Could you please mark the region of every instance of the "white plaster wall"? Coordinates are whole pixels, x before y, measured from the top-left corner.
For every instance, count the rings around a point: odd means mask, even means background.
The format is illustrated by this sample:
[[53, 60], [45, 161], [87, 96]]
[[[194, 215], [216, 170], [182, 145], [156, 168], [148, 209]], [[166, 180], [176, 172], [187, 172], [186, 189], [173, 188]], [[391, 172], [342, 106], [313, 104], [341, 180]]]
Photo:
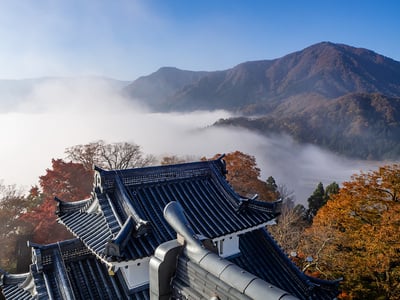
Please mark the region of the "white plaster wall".
[[126, 283], [129, 289], [133, 289], [149, 283], [149, 264], [150, 258], [148, 257], [140, 260], [136, 260], [132, 263], [126, 266], [120, 268]]
[[240, 252], [239, 247], [239, 237], [236, 235], [229, 235], [231, 236], [227, 236], [214, 240], [218, 248], [219, 254], [222, 257], [228, 257], [239, 253]]

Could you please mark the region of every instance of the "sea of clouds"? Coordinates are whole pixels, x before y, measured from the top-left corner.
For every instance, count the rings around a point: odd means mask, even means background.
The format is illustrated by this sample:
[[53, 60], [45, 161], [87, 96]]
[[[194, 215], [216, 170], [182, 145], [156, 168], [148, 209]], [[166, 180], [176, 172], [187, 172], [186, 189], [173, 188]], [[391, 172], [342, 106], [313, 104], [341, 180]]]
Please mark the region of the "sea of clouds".
[[[339, 184], [350, 179], [351, 174], [374, 169], [379, 163], [347, 160], [312, 145], [300, 145], [287, 136], [265, 137], [243, 129], [210, 127], [217, 119], [230, 117], [231, 113], [224, 111], [200, 111], [189, 113], [154, 113], [148, 110], [143, 103], [126, 99], [118, 93], [120, 86], [106, 79], [92, 78], [64, 79], [50, 78], [33, 82], [21, 93], [2, 95], [0, 90], [0, 138], [0, 179], [6, 184], [15, 184], [26, 189], [38, 183], [38, 177], [45, 174], [46, 168], [51, 168], [51, 158], [65, 158], [65, 148], [102, 139], [109, 143], [118, 142], [132, 142], [140, 145], [145, 153], [161, 157], [165, 155], [178, 155], [196, 157], [210, 157], [218, 153], [227, 153], [238, 150], [255, 156], [262, 173], [262, 180], [272, 175], [279, 185], [284, 185], [289, 191], [293, 191], [297, 201], [304, 204], [319, 182], [325, 185], [335, 181]], [[7, 99], [7, 103], [2, 103], [2, 99]]]

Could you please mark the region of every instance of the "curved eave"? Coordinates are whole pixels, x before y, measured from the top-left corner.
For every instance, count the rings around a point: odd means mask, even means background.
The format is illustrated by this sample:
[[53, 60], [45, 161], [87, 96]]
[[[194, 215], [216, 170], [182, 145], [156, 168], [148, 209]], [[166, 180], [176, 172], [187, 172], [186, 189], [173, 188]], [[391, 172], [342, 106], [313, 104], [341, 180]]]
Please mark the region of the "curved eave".
[[[132, 254], [124, 251], [126, 240], [128, 240], [128, 248], [135, 248], [143, 243], [142, 240], [146, 240], [146, 237], [138, 238], [131, 237], [130, 239], [132, 228], [122, 226], [115, 216], [115, 212], [111, 208], [107, 196], [100, 193], [96, 199], [87, 210], [82, 209], [65, 214], [59, 215], [58, 222], [62, 224], [76, 237], [97, 257], [105, 263], [109, 265], [112, 261], [125, 261], [148, 256], [148, 252]], [[119, 235], [121, 241], [118, 246], [123, 254], [119, 256], [110, 255], [109, 247]], [[92, 205], [97, 205], [99, 210], [93, 210], [89, 209]]]
[[279, 215], [282, 201], [281, 199], [272, 202], [256, 200], [257, 195], [253, 198], [248, 198], [242, 197], [238, 194], [237, 194], [233, 188], [226, 179], [224, 171], [220, 171], [222, 167], [217, 168], [215, 164], [223, 164], [218, 160], [211, 165], [211, 168], [216, 179], [230, 196], [231, 201], [233, 201], [236, 208], [238, 212], [240, 212], [249, 209], [270, 214], [275, 217]]
[[265, 212], [271, 213], [276, 215], [277, 217], [280, 213], [280, 211], [282, 204], [282, 200], [280, 199], [272, 202], [262, 201], [250, 199], [249, 202], [249, 208], [252, 209]]
[[339, 285], [343, 280], [343, 278], [341, 278], [334, 280], [326, 280], [314, 277], [304, 274], [305, 277], [309, 279], [312, 284], [312, 288], [315, 290], [328, 291], [333, 292], [337, 292], [339, 289]]
[[27, 278], [30, 273], [29, 272], [20, 274], [12, 274], [5, 272], [2, 271], [0, 286], [5, 285], [17, 285], [23, 283]]
[[64, 201], [56, 197], [54, 199], [57, 203], [57, 207], [56, 214], [59, 216], [73, 212], [83, 209], [88, 206], [93, 202], [93, 198], [84, 199], [84, 200], [70, 202]]
[[48, 244], [40, 244], [29, 241], [28, 242], [28, 247], [31, 247], [35, 249], [45, 250], [57, 248], [58, 249], [66, 248], [68, 247], [73, 248], [79, 245], [80, 243], [80, 241], [74, 238], [72, 239], [70, 239], [57, 242]]
[[6, 299], [32, 299], [32, 296], [29, 291], [25, 290], [22, 286], [25, 281], [30, 277], [30, 273], [16, 274], [10, 274], [6, 272], [0, 270], [1, 272], [0, 287], [0, 291], [2, 292]]

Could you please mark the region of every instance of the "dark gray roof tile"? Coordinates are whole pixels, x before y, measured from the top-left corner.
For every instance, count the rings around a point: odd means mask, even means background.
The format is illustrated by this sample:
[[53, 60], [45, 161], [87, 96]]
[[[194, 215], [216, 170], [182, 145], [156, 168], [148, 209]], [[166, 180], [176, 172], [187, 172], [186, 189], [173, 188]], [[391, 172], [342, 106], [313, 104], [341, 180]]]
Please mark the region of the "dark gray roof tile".
[[[48, 245], [44, 245], [30, 244], [36, 249], [40, 250], [37, 253], [43, 256], [49, 256], [49, 263], [40, 272], [33, 263], [29, 273], [20, 275], [6, 274], [1, 287], [6, 298], [7, 299], [23, 300], [28, 299], [50, 299], [61, 300], [69, 296], [64, 293], [70, 293], [69, 299], [86, 300], [91, 299], [95, 300], [100, 299], [149, 299], [149, 294], [148, 287], [144, 287], [141, 291], [126, 295], [118, 276], [109, 276], [107, 268], [77, 239], [75, 239]], [[33, 278], [38, 298], [34, 298], [30, 292], [26, 291], [22, 288], [22, 284], [28, 278]]]
[[224, 176], [224, 167], [220, 160], [164, 166], [112, 171], [98, 170], [101, 184], [96, 190], [96, 200], [103, 214], [87, 213], [80, 208], [74, 211], [68, 205], [68, 211], [63, 211], [63, 205], [59, 206], [59, 220], [100, 257], [105, 257], [107, 253], [103, 252], [108, 241], [117, 236], [124, 222], [131, 216], [138, 231], [141, 223], [151, 225], [150, 231], [143, 231], [139, 237], [133, 233], [131, 238], [120, 251], [121, 257], [107, 257], [116, 260], [123, 259], [128, 260], [151, 256], [158, 245], [174, 238], [176, 234], [162, 216], [163, 209], [170, 201], [178, 201], [184, 208], [189, 220], [196, 231], [205, 236], [213, 238], [237, 232], [252, 227], [260, 226], [276, 216], [276, 203], [263, 203], [258, 205], [258, 201], [251, 201], [252, 207], [238, 214], [238, 208], [243, 199], [233, 191]]
[[[221, 160], [165, 166], [113, 171], [97, 170], [98, 184], [94, 189], [93, 198], [74, 203], [64, 202], [57, 198], [59, 222], [65, 225], [78, 239], [47, 245], [33, 245], [35, 255], [40, 255], [41, 259], [31, 266], [30, 273], [21, 277], [8, 274], [2, 276], [2, 289], [9, 299], [30, 299], [30, 294], [21, 288], [21, 282], [30, 276], [30, 280], [34, 280], [38, 293], [45, 298], [50, 296], [54, 299], [62, 299], [61, 281], [70, 286], [76, 299], [99, 299], [104, 298], [121, 299], [149, 299], [149, 288], [145, 286], [140, 290], [128, 295], [118, 270], [117, 276], [109, 276], [107, 269], [99, 258], [107, 262], [113, 261], [130, 260], [151, 256], [159, 245], [176, 238], [176, 233], [163, 217], [163, 210], [168, 203], [175, 201], [180, 203], [194, 231], [211, 239], [236, 233], [248, 232], [240, 235], [240, 254], [230, 258], [230, 261], [252, 274], [302, 299], [333, 299], [337, 294], [337, 282], [329, 282], [311, 278], [299, 271], [264, 229], [259, 229], [277, 215], [280, 202], [270, 203], [244, 198], [235, 193], [225, 178], [225, 166]], [[121, 233], [120, 257], [108, 257], [105, 252], [107, 243], [116, 239]], [[131, 217], [133, 221], [129, 228], [123, 229], [124, 223]], [[127, 233], [120, 230], [132, 231], [130, 239], [121, 238]], [[182, 292], [188, 287], [182, 284]]]

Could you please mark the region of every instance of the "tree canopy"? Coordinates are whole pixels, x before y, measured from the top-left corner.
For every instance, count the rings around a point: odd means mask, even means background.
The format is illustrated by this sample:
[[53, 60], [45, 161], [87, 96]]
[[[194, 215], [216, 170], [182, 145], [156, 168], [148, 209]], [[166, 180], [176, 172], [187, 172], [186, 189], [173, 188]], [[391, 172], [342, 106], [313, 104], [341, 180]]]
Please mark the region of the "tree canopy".
[[339, 185], [335, 182], [329, 184], [325, 190], [323, 185], [320, 181], [317, 186], [312, 195], [308, 198], [307, 203], [308, 201], [308, 209], [306, 212], [307, 221], [312, 222], [315, 216], [320, 208], [325, 205], [332, 195], [337, 194], [339, 190]]
[[306, 230], [301, 250], [307, 256], [311, 256], [314, 260], [305, 265], [304, 269], [317, 272], [323, 277], [330, 278], [345, 277], [343, 286], [349, 299], [400, 299], [400, 212], [400, 165], [394, 164], [381, 167], [377, 170], [353, 176], [351, 181], [344, 183], [338, 194], [332, 195], [330, 200], [320, 209], [314, 218], [312, 226]]
[[140, 146], [134, 143], [123, 142], [115, 143], [107, 143], [102, 140], [97, 141], [82, 145], [77, 145], [66, 149], [67, 157], [73, 161], [82, 164], [86, 169], [91, 170], [94, 164], [95, 165], [106, 170], [123, 169], [147, 166], [152, 164], [155, 160], [154, 156], [150, 155], [145, 155], [142, 151]]
[[40, 186], [42, 190], [43, 203], [22, 216], [23, 220], [30, 222], [34, 228], [33, 233], [33, 241], [39, 243], [46, 244], [72, 237], [65, 228], [57, 223], [55, 213], [56, 207], [55, 196], [66, 201], [74, 201], [83, 199], [89, 196], [92, 190], [93, 180], [93, 171], [85, 169], [82, 164], [70, 162], [66, 162], [60, 159], [52, 159], [52, 168], [46, 170], [46, 174], [40, 177]]
[[40, 203], [42, 199], [38, 196], [36, 187], [33, 186], [27, 197], [26, 195], [14, 185], [5, 185], [0, 181], [0, 237], [2, 248], [2, 254], [0, 257], [0, 267], [12, 272], [26, 272], [27, 270], [30, 252], [26, 245], [26, 240], [31, 238], [33, 228], [31, 224], [22, 218], [25, 213]]

